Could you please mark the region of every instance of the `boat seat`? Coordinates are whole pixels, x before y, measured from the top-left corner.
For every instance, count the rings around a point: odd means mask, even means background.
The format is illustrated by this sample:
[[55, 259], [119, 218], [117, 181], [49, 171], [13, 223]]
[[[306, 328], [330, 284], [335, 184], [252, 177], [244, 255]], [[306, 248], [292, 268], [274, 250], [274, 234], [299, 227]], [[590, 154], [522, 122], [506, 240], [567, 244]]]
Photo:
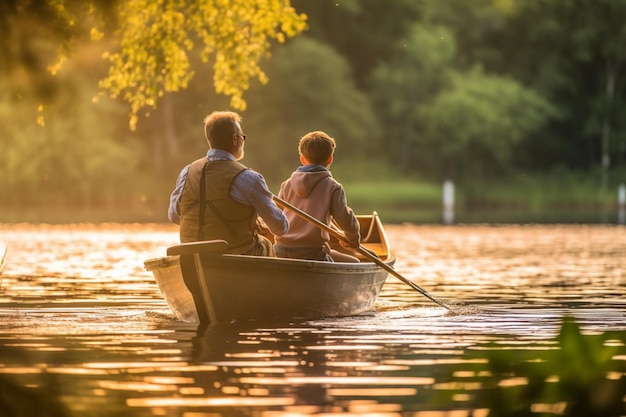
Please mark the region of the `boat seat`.
[[201, 241], [184, 243], [167, 248], [167, 256], [184, 255], [188, 254], [193, 255], [199, 253], [222, 253], [228, 246], [228, 242], [221, 240], [211, 240], [207, 241]]
[[[170, 256], [180, 255], [183, 278], [185, 284], [190, 290], [192, 294], [200, 322], [216, 323], [217, 321], [210, 294], [207, 285], [201, 259], [203, 254], [211, 253], [216, 254], [223, 253], [228, 246], [227, 242], [223, 240], [210, 240], [206, 241], [189, 242], [167, 248], [167, 255]], [[185, 258], [184, 257], [193, 259], [192, 267], [194, 273], [190, 274], [185, 272], [187, 263], [183, 264]], [[198, 292], [192, 289], [198, 287]]]
[[378, 215], [376, 211], [373, 211], [371, 220], [368, 231], [361, 239], [362, 242], [369, 242], [372, 238], [373, 232], [377, 230], [376, 225], [377, 224], [376, 219]]
[[380, 258], [385, 260], [388, 256], [388, 252], [386, 246], [381, 243], [367, 243], [363, 245], [366, 249], [368, 249], [375, 254]]

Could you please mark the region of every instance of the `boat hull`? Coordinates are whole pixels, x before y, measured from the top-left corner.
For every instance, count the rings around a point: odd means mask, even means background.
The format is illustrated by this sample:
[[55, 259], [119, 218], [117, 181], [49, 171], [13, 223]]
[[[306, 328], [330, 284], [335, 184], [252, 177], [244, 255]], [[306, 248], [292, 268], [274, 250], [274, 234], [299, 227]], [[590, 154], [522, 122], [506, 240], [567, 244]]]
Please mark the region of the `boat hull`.
[[[377, 297], [388, 275], [387, 271], [373, 263], [341, 263], [236, 255], [223, 255], [207, 254], [200, 257], [209, 296], [208, 302], [213, 310], [213, 321], [220, 322], [285, 319], [308, 319], [357, 315], [372, 312]], [[145, 261], [146, 268], [152, 272], [163, 296], [171, 309], [180, 320], [194, 322], [199, 320], [191, 289], [197, 293], [198, 289], [185, 284], [179, 255]], [[182, 262], [193, 262], [189, 259]], [[194, 268], [190, 265], [184, 268]]]
[[[372, 312], [377, 297], [390, 271], [382, 266], [393, 266], [395, 257], [380, 219], [375, 211], [371, 216], [357, 216], [363, 236], [362, 243], [369, 253], [374, 254], [381, 262], [370, 262], [366, 256], [357, 263], [316, 261], [284, 258], [223, 254], [228, 242], [218, 240], [187, 243], [168, 248], [166, 257], [147, 260], [144, 264], [147, 270], [151, 271], [166, 302], [177, 317], [182, 321], [216, 323], [256, 320], [312, 319], [328, 317], [352, 316]], [[342, 250], [340, 243], [331, 237], [330, 246], [337, 250]]]

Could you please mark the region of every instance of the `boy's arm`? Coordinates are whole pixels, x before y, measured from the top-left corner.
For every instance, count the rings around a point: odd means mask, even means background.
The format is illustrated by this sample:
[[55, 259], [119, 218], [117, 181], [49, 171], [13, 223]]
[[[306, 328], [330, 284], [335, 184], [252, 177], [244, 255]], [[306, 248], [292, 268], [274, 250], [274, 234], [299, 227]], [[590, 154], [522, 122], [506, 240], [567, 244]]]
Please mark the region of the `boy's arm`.
[[346, 239], [350, 242], [351, 247], [358, 248], [360, 243], [360, 229], [358, 221], [352, 209], [347, 204], [347, 200], [344, 189], [340, 185], [333, 193], [331, 203], [331, 213], [337, 223], [343, 229]]

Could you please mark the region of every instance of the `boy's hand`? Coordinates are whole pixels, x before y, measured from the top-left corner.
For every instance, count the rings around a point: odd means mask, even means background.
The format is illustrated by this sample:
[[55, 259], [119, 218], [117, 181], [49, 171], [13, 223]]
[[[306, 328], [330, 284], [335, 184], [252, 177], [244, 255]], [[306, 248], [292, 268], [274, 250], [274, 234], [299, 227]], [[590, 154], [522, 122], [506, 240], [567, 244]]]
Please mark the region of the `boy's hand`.
[[345, 241], [342, 239], [343, 240], [339, 240], [340, 245], [345, 248], [348, 249], [355, 249], [359, 248], [360, 244], [357, 240], [356, 244], [355, 242], [349, 242]]

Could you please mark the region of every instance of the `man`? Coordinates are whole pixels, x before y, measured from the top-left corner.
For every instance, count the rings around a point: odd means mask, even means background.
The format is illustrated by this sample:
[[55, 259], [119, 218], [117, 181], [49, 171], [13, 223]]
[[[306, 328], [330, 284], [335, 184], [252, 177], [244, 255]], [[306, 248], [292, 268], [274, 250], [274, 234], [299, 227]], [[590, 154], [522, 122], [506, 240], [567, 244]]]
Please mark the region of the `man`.
[[182, 243], [205, 240], [226, 240], [229, 244], [226, 253], [265, 256], [273, 256], [274, 252], [271, 242], [257, 232], [258, 215], [274, 235], [283, 235], [288, 229], [288, 221], [283, 212], [272, 200], [273, 195], [269, 190], [264, 178], [258, 173], [238, 162], [244, 155], [244, 147], [246, 138], [241, 127], [241, 118], [237, 113], [228, 111], [217, 111], [207, 116], [204, 121], [205, 136], [210, 147], [206, 157], [197, 160], [186, 166], [179, 175], [174, 190], [171, 195], [168, 216], [172, 222], [180, 225], [180, 239]]

